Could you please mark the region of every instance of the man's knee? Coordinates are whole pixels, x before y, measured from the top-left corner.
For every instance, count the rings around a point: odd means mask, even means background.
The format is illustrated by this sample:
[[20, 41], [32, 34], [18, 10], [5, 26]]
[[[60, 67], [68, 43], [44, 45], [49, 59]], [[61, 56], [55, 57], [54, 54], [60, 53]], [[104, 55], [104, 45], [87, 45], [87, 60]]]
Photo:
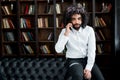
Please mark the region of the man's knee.
[[69, 71], [72, 77], [77, 79], [78, 80], [82, 80], [83, 78], [83, 67], [79, 64], [76, 64], [72, 65], [70, 68], [69, 66]]

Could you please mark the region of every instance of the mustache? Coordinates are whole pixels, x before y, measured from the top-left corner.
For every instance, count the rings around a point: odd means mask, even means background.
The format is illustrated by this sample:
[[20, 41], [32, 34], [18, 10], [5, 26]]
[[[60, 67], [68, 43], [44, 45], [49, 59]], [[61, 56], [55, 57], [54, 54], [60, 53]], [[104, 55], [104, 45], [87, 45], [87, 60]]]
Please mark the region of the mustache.
[[80, 27], [80, 24], [74, 24], [73, 26], [79, 25]]
[[[74, 23], [73, 28], [77, 30], [79, 29], [81, 25], [79, 24], [75, 24]], [[76, 26], [77, 26], [77, 27], [76, 28]], [[78, 26], [79, 26], [79, 27], [78, 28]]]

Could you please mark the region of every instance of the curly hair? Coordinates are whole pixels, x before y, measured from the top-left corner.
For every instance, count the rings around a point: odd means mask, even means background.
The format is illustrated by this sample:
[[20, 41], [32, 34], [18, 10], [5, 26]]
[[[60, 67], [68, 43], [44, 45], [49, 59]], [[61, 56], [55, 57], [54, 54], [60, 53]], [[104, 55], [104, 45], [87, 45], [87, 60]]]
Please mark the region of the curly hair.
[[71, 19], [72, 15], [76, 14], [80, 14], [82, 17], [82, 22], [81, 26], [84, 28], [85, 28], [88, 22], [88, 15], [86, 11], [83, 7], [80, 7], [76, 5], [72, 5], [68, 7], [65, 11], [63, 18], [63, 23], [65, 27], [67, 24], [68, 23], [72, 20]]

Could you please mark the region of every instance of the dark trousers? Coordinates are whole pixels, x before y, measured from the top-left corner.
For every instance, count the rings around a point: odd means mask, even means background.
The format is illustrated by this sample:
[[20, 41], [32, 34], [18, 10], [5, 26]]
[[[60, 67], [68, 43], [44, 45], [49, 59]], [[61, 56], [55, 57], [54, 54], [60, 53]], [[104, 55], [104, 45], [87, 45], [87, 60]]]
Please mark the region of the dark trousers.
[[[87, 58], [80, 58], [78, 59], [67, 59], [66, 62], [65, 67], [66, 65], [67, 70], [65, 78], [65, 80], [69, 80], [68, 79], [71, 75], [72, 79], [73, 80], [85, 80], [83, 76], [83, 71], [85, 67], [87, 62]], [[94, 65], [91, 72], [92, 74], [92, 79], [90, 80], [104, 80], [104, 78], [99, 68], [95, 63]]]

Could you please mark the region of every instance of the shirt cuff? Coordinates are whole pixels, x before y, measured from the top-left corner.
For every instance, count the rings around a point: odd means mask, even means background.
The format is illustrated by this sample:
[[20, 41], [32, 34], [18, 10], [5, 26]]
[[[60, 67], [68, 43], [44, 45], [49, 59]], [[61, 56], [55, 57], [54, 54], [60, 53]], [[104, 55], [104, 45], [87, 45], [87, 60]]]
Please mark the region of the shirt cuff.
[[85, 69], [92, 71], [90, 70], [92, 70], [92, 66], [88, 65], [86, 65]]

